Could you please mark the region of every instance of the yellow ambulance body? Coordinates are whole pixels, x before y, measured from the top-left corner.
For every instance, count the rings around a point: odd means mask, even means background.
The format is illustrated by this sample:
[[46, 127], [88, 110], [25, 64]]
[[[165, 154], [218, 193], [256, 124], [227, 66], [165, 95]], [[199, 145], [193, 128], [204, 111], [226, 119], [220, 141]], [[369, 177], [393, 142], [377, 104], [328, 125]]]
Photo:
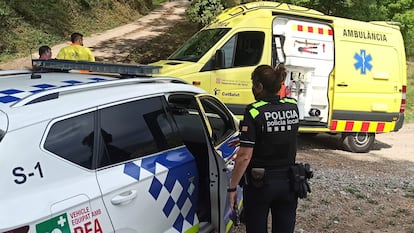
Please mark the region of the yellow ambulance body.
[[254, 101], [251, 91], [251, 73], [257, 65], [266, 64], [276, 66], [283, 62], [289, 71], [285, 82], [287, 95], [297, 99], [300, 113], [300, 133], [318, 133], [322, 132], [341, 133], [345, 149], [355, 152], [368, 152], [373, 143], [376, 133], [397, 131], [403, 126], [407, 84], [406, 69], [406, 61], [403, 41], [398, 25], [386, 22], [364, 22], [329, 16], [314, 10], [286, 4], [264, 1], [248, 3], [225, 10], [212, 23], [201, 30], [186, 42], [166, 60], [162, 60], [153, 64], [162, 66], [159, 76], [171, 76], [183, 79], [206, 90], [220, 98], [237, 116], [243, 116], [245, 105]]

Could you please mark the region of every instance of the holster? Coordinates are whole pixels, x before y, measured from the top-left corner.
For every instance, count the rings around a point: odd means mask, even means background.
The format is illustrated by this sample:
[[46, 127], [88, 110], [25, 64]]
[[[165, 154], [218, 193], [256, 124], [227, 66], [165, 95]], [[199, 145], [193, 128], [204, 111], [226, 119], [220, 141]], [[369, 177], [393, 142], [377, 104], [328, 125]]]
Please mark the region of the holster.
[[249, 173], [248, 175], [249, 179], [248, 180], [249, 184], [252, 184], [254, 187], [259, 188], [263, 187], [265, 182], [265, 174], [266, 176], [265, 168], [251, 168]]
[[311, 189], [310, 186], [309, 181], [313, 176], [313, 172], [311, 169], [309, 164], [296, 163], [296, 164], [290, 167], [289, 172], [289, 176], [291, 187], [291, 188], [296, 194], [299, 198], [306, 198], [308, 193], [311, 193]]

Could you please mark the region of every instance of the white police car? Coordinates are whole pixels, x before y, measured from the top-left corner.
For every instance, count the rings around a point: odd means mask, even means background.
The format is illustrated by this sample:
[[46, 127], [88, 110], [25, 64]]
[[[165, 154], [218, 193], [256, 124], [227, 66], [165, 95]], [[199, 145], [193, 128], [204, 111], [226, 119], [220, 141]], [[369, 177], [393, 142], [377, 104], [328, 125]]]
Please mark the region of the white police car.
[[[237, 120], [219, 100], [200, 89], [173, 78], [121, 78], [125, 75], [138, 76], [157, 67], [115, 65], [81, 62], [35, 60], [37, 72], [0, 71], [0, 233], [80, 233], [133, 232], [146, 233], [169, 232], [228, 232], [232, 225], [226, 190], [231, 170], [235, 148], [228, 146], [228, 142], [238, 136]], [[74, 69], [123, 74], [117, 76], [106, 74], [80, 74], [66, 71]]]

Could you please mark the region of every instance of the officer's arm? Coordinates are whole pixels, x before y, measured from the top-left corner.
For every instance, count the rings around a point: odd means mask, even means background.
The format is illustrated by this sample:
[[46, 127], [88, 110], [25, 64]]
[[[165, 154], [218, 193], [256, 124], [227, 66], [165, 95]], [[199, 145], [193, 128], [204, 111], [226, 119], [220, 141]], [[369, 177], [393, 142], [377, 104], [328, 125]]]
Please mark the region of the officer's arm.
[[253, 151], [253, 147], [241, 147], [238, 151], [237, 156], [235, 161], [235, 165], [233, 170], [232, 175], [231, 181], [229, 187], [232, 188], [236, 188], [239, 183], [241, 178], [246, 170], [252, 156]]

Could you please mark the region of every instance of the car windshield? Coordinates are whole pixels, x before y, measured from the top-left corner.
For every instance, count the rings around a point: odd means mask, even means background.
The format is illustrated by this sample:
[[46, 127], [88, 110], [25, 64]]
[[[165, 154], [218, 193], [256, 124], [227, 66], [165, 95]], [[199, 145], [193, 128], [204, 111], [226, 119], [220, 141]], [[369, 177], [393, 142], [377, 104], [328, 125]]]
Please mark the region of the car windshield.
[[8, 124], [7, 117], [4, 113], [0, 111], [0, 143], [3, 138], [5, 134], [7, 127], [7, 122]]
[[199, 32], [193, 36], [187, 41], [176, 51], [167, 59], [170, 60], [176, 60], [196, 62], [220, 40], [230, 29], [228, 28], [221, 28], [217, 29], [213, 29], [203, 30]]

